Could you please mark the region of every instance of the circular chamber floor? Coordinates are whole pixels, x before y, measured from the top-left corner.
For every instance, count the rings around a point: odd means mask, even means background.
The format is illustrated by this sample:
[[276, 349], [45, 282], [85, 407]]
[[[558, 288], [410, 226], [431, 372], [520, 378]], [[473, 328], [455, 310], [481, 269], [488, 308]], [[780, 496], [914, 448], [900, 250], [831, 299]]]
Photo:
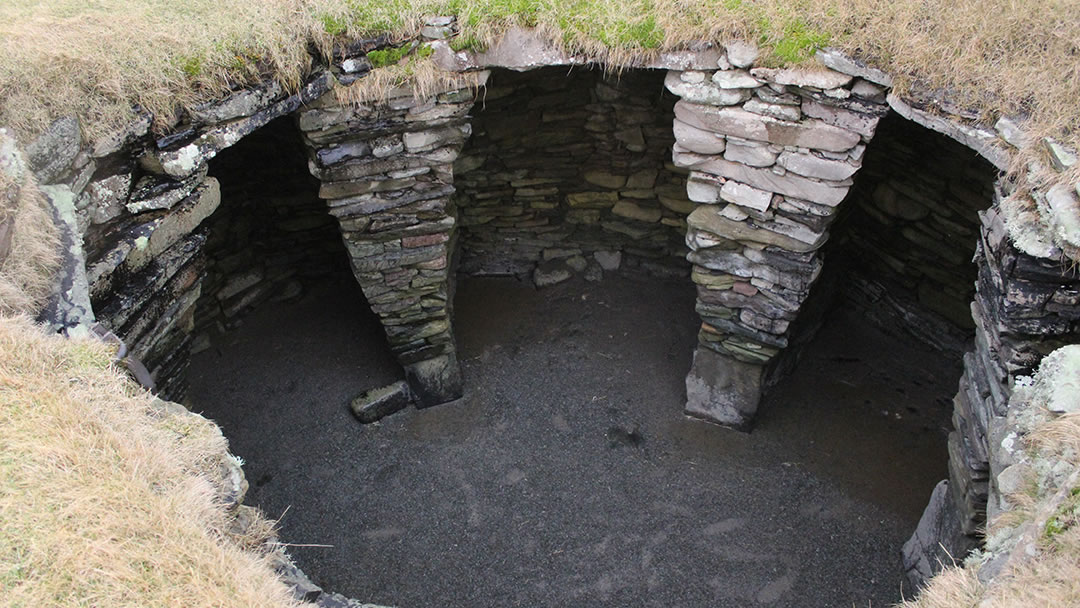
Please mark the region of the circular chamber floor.
[[467, 393], [459, 402], [424, 410], [409, 409], [373, 425], [359, 425], [347, 410], [348, 399], [361, 392], [402, 377], [355, 285], [347, 281], [315, 287], [300, 301], [265, 306], [191, 362], [189, 406], [220, 422], [252, 485], [247, 501], [280, 518], [283, 542], [329, 546], [290, 549], [315, 583], [366, 602], [405, 608], [503, 606], [884, 606], [901, 598], [900, 545], [910, 536], [934, 484], [946, 475], [945, 437], [959, 363], [869, 327], [854, 313], [834, 312], [789, 379], [766, 398], [753, 434], [740, 434], [683, 416], [684, 384], [698, 329], [692, 287], [611, 277], [599, 283], [570, 282], [539, 291], [510, 279], [462, 280], [456, 299], [456, 328]]

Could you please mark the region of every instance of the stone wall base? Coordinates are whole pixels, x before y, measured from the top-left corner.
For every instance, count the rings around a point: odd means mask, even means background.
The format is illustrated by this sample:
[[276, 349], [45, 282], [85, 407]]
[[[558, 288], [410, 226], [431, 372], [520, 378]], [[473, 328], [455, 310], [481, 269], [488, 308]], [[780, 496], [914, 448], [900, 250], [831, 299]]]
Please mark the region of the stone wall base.
[[692, 367], [686, 379], [687, 400], [684, 412], [689, 416], [716, 423], [736, 430], [749, 431], [761, 398], [764, 367], [740, 361], [720, 354], [708, 348], [698, 347], [695, 352]]

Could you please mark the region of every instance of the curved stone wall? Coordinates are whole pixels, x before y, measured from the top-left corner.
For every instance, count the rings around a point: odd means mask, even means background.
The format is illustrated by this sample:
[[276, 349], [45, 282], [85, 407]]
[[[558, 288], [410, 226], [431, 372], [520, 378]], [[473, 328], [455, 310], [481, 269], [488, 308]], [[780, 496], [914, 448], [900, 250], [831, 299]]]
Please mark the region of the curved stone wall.
[[[443, 402], [461, 395], [452, 326], [454, 256], [462, 234], [476, 253], [510, 252], [521, 265], [552, 248], [547, 241], [484, 250], [510, 230], [540, 234], [541, 222], [529, 226], [457, 209], [454, 164], [473, 129], [469, 115], [478, 99], [469, 85], [448, 85], [419, 98], [408, 88], [391, 90], [384, 101], [357, 104], [339, 101], [332, 90], [364, 77], [366, 52], [386, 41], [353, 45], [293, 93], [269, 84], [190, 112], [168, 137], [152, 137], [145, 117], [108, 142], [90, 145], [68, 118], [59, 122], [34, 145], [35, 156], [54, 159], [38, 173], [70, 239], [62, 285], [45, 315], [56, 329], [75, 335], [96, 319], [121, 336], [157, 377], [164, 395], [182, 395], [182, 375], [195, 329], [197, 303], [212, 297], [223, 304], [246, 289], [226, 278], [227, 254], [205, 255], [211, 216], [233, 190], [208, 173], [210, 159], [276, 118], [293, 115], [304, 134], [311, 172], [338, 227], [354, 275], [379, 318], [422, 406]], [[625, 130], [617, 123], [661, 97], [661, 93], [636, 90], [604, 99], [610, 86], [600, 79], [591, 85], [590, 101], [559, 120], [584, 120], [583, 179], [602, 206], [570, 205], [571, 189], [560, 182], [554, 194], [515, 191], [551, 185], [518, 183], [507, 207], [544, 210], [547, 196], [557, 196], [560, 219], [587, 218], [618, 239], [619, 247], [668, 256], [678, 250], [679, 216], [687, 215], [686, 243], [703, 324], [694, 365], [687, 379], [687, 413], [730, 426], [746, 428], [792, 337], [792, 327], [823, 267], [821, 248], [858, 175], [881, 116], [891, 111], [955, 139], [1003, 170], [1009, 161], [1009, 142], [1018, 138], [1016, 125], [1005, 120], [994, 130], [928, 111], [932, 100], [904, 100], [888, 92], [889, 76], [831, 51], [819, 55], [828, 70], [786, 70], [755, 67], [756, 51], [743, 43], [663, 55], [644, 67], [667, 70], [665, 87], [678, 97], [672, 122], [673, 166], [658, 166], [648, 198], [639, 167], [616, 152], [646, 152], [668, 136], [643, 116]], [[999, 179], [980, 213], [979, 235], [954, 234], [976, 240], [977, 289], [971, 306], [975, 337], [957, 397], [948, 489], [936, 492], [927, 517], [953, 521], [962, 538], [920, 538], [909, 547], [907, 563], [913, 575], [923, 576], [937, 546], [969, 547], [994, 487], [986, 466], [997, 447], [987, 439], [987, 428], [1006, 413], [1015, 379], [1031, 373], [1045, 354], [1077, 339], [1080, 326], [1080, 276], [1061, 259], [1075, 251], [1077, 195], [1061, 185], [1046, 189]], [[584, 63], [584, 59], [542, 47], [533, 36], [528, 57], [513, 56], [499, 45], [479, 57], [436, 42], [436, 60], [483, 84], [482, 67], [530, 68]], [[912, 180], [882, 178], [861, 209], [872, 220], [876, 210], [905, 217], [900, 193], [941, 188], [930, 171]], [[490, 147], [475, 175], [461, 159], [462, 209], [475, 209], [500, 168]], [[959, 250], [907, 224], [899, 235], [959, 263]], [[685, 200], [661, 189], [682, 180], [674, 166], [689, 170]], [[927, 303], [947, 280], [923, 269]], [[573, 154], [555, 142], [531, 141], [546, 155]], [[1074, 159], [1051, 147], [1052, 169], [1065, 170]], [[950, 216], [935, 203], [929, 214], [945, 227]], [[961, 196], [973, 208], [986, 191], [977, 189]], [[957, 288], [946, 311], [956, 318]], [[894, 267], [881, 250], [874, 261]], [[605, 166], [590, 167], [603, 149]]]

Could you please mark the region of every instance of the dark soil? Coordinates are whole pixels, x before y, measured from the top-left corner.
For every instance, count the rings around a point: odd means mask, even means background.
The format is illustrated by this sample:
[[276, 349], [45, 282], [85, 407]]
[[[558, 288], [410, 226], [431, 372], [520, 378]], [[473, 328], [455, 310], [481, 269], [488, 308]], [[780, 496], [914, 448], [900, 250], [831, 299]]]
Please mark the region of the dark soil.
[[403, 377], [355, 285], [347, 281], [319, 286], [298, 302], [265, 306], [191, 363], [189, 406], [220, 422], [252, 485], [248, 500], [281, 520], [281, 537], [287, 543], [333, 545], [290, 550], [317, 584], [364, 601], [407, 608], [538, 606], [820, 607], [883, 606], [900, 599], [900, 546], [912, 532], [934, 484], [946, 475], [945, 433], [960, 363], [868, 327], [855, 313], [834, 313], [791, 377], [767, 397], [753, 434], [741, 434], [683, 416], [684, 382], [697, 336], [692, 287], [608, 277], [600, 283], [571, 282], [540, 291], [509, 279], [464, 280], [456, 298], [456, 328], [468, 395], [456, 403], [418, 411], [411, 408], [374, 425], [359, 425], [346, 408], [352, 396]]

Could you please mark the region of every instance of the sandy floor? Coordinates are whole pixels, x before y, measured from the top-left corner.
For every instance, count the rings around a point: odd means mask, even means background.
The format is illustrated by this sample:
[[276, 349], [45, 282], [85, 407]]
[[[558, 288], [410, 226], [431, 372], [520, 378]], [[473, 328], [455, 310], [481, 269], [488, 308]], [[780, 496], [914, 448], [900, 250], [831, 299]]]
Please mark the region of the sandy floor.
[[253, 485], [247, 501], [282, 519], [283, 541], [333, 545], [291, 550], [303, 568], [322, 586], [363, 600], [403, 608], [536, 606], [885, 606], [900, 597], [899, 547], [911, 533], [934, 484], [946, 475], [945, 430], [959, 365], [867, 327], [854, 315], [834, 315], [790, 379], [767, 398], [754, 433], [746, 435], [685, 418], [680, 411], [697, 326], [691, 287], [607, 278], [599, 284], [569, 283], [538, 291], [510, 280], [470, 280], [460, 283], [456, 304], [458, 338], [468, 394], [455, 404], [403, 412], [369, 427], [357, 424], [346, 408], [351, 396], [402, 377], [356, 289], [349, 281], [318, 287], [299, 302], [266, 306], [192, 362], [189, 406], [221, 422]]

